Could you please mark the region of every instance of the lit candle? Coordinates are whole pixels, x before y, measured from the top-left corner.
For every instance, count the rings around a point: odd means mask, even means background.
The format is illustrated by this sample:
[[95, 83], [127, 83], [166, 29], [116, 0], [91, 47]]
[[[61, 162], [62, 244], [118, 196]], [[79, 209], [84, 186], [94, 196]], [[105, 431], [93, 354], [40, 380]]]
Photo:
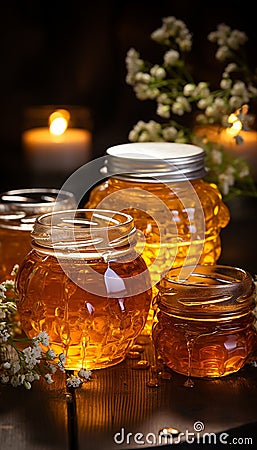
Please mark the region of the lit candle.
[[242, 129], [239, 134], [242, 138], [244, 142], [237, 144], [235, 138], [236, 133], [232, 126], [231, 128], [220, 128], [216, 126], [208, 126], [204, 126], [198, 127], [194, 130], [195, 134], [203, 136], [209, 141], [215, 142], [218, 144], [223, 146], [225, 151], [229, 154], [236, 158], [238, 157], [246, 161], [250, 168], [251, 174], [255, 179], [257, 176], [257, 131], [253, 130], [246, 131]]
[[69, 128], [68, 126], [70, 115], [68, 111], [64, 110], [57, 110], [50, 115], [48, 127], [31, 128], [23, 132], [22, 137], [22, 144], [28, 163], [32, 169], [38, 172], [71, 172], [87, 162], [90, 158], [91, 154], [92, 137], [90, 131], [80, 128]]

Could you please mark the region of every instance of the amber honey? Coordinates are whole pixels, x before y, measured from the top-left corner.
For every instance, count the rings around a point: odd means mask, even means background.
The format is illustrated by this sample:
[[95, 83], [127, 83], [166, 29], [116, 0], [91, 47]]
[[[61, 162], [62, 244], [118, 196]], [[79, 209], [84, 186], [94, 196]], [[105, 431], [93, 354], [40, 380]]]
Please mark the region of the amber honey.
[[255, 305], [254, 296], [254, 285], [251, 275], [241, 269], [216, 265], [212, 266], [197, 266], [186, 280], [179, 280], [179, 269], [172, 269], [168, 277], [162, 280], [158, 286], [159, 292], [156, 299], [159, 309], [156, 322], [153, 327], [153, 339], [156, 351], [165, 365], [177, 372], [191, 377], [221, 377], [236, 372], [243, 367], [249, 357], [257, 348], [257, 336], [254, 324], [254, 316], [252, 312]]
[[31, 249], [31, 233], [36, 217], [41, 214], [56, 210], [71, 208], [76, 206], [75, 198], [72, 193], [61, 191], [55, 189], [33, 188], [32, 189], [12, 190], [1, 194], [0, 199], [0, 281], [13, 278], [11, 274], [14, 265], [21, 263], [23, 259]]
[[[22, 327], [30, 338], [42, 331], [46, 331], [50, 338], [51, 346], [58, 354], [62, 352], [66, 355], [65, 367], [71, 370], [104, 368], [121, 362], [126, 356], [146, 322], [152, 295], [150, 285], [150, 277], [144, 260], [134, 249], [135, 242], [130, 240], [135, 231], [132, 218], [124, 214], [115, 215], [115, 221], [110, 225], [108, 212], [102, 211], [98, 218], [91, 219], [92, 212], [76, 210], [74, 219], [69, 212], [60, 213], [56, 230], [59, 242], [54, 245], [54, 237], [50, 229], [50, 215], [41, 216], [36, 222], [33, 234], [33, 249], [26, 257], [19, 271], [17, 282], [17, 288], [20, 300], [18, 306]], [[90, 220], [94, 228], [92, 236], [89, 229]]]
[[[150, 271], [153, 287], [153, 293], [156, 293], [155, 285], [171, 267], [178, 267], [184, 264], [212, 264], [216, 263], [221, 253], [220, 231], [228, 224], [230, 217], [228, 209], [224, 203], [216, 185], [204, 182], [204, 155], [203, 150], [197, 147], [185, 144], [161, 143], [139, 143], [113, 147], [107, 151], [106, 170], [110, 175], [109, 179], [96, 187], [92, 190], [86, 207], [94, 208], [98, 207], [111, 208], [125, 212], [133, 216], [139, 234], [137, 242], [137, 249], [141, 253]], [[152, 324], [153, 308], [151, 308], [146, 333], [150, 332]]]

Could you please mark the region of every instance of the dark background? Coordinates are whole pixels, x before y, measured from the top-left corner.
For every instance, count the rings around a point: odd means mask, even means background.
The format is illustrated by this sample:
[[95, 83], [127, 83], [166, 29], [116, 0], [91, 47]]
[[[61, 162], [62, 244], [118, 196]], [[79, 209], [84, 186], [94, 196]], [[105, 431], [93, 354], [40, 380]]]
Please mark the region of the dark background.
[[[196, 81], [219, 79], [221, 68], [214, 59], [215, 46], [207, 41], [208, 32], [215, 30], [220, 22], [245, 32], [248, 36], [247, 52], [251, 66], [257, 68], [257, 37], [256, 16], [249, 2], [221, 1], [209, 2], [176, 0], [150, 2], [145, 0], [76, 1], [3, 0], [0, 5], [0, 56], [1, 60], [0, 81], [0, 118], [1, 191], [37, 184], [26, 165], [21, 145], [21, 135], [24, 124], [24, 112], [27, 107], [42, 105], [79, 105], [89, 109], [92, 121], [93, 144], [92, 158], [102, 156], [109, 146], [127, 142], [129, 131], [138, 120], [157, 119], [154, 102], [137, 100], [131, 86], [127, 86], [125, 59], [128, 50], [132, 47], [139, 51], [143, 59], [156, 63], [161, 60], [163, 53], [161, 47], [150, 39], [150, 34], [162, 25], [162, 18], [171, 15], [184, 21], [193, 35], [193, 48], [189, 58]], [[256, 228], [256, 200], [243, 200], [231, 204], [232, 221], [224, 233], [223, 261], [241, 265], [255, 272]], [[49, 181], [49, 187], [61, 187], [65, 179], [56, 178]]]
[[143, 102], [136, 99], [132, 87], [125, 84], [126, 73], [125, 60], [128, 49], [133, 47], [139, 51], [143, 59], [148, 59], [154, 63], [161, 59], [163, 52], [160, 46], [150, 39], [151, 32], [161, 26], [163, 17], [171, 15], [184, 21], [193, 35], [193, 49], [189, 57], [196, 80], [217, 79], [217, 70], [221, 71], [221, 66], [217, 67], [214, 55], [216, 46], [208, 42], [207, 37], [208, 33], [215, 30], [218, 24], [222, 22], [246, 32], [249, 38], [247, 48], [252, 66], [257, 66], [257, 57], [256, 53], [257, 35], [255, 17], [250, 5], [231, 1], [223, 2], [219, 1], [211, 2], [159, 0], [155, 2], [130, 0], [90, 1], [4, 0], [0, 6], [0, 55], [1, 59], [0, 82], [1, 113], [0, 128], [0, 143], [2, 174], [1, 179], [1, 190], [30, 183], [30, 178], [22, 176], [23, 153], [21, 147], [21, 134], [24, 124], [24, 112], [27, 107], [41, 105], [78, 105], [89, 108], [93, 125], [93, 157], [102, 156], [107, 147], [128, 141], [128, 132], [138, 120], [159, 119], [155, 115], [155, 103], [150, 101]]

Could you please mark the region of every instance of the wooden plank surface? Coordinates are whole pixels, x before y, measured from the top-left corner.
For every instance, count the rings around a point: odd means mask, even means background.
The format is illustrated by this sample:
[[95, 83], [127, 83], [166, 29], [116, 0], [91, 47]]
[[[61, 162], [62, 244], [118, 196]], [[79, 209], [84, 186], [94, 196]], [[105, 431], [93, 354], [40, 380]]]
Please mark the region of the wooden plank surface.
[[67, 407], [65, 393], [65, 377], [61, 374], [55, 377], [55, 383], [48, 385], [44, 381], [34, 382], [31, 390], [27, 390], [22, 387], [15, 388], [11, 387], [1, 386], [0, 391], [0, 450], [64, 450], [68, 449], [67, 418]]
[[[93, 379], [80, 390], [76, 390], [78, 418], [78, 430], [79, 448], [88, 450], [99, 449], [104, 450], [144, 448], [149, 448], [165, 445], [165, 440], [159, 438], [159, 431], [165, 427], [173, 427], [186, 435], [186, 431], [193, 433], [195, 424], [199, 422], [203, 423], [205, 433], [217, 433], [257, 421], [257, 369], [249, 365], [236, 374], [224, 378], [212, 380], [196, 380], [194, 388], [186, 388], [184, 384], [186, 377], [173, 373], [171, 380], [161, 380], [159, 388], [151, 388], [147, 386], [150, 376], [150, 371], [133, 370], [137, 361], [127, 360], [117, 366], [107, 369], [93, 372]], [[151, 351], [150, 346], [146, 346], [142, 357], [151, 358]], [[136, 433], [142, 433], [141, 437], [136, 437]]]

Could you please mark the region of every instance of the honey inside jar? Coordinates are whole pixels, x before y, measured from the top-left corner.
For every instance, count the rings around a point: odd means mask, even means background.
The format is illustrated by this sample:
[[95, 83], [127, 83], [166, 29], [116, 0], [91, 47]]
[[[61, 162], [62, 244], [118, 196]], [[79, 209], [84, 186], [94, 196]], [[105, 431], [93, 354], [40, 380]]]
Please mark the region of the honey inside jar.
[[[91, 191], [89, 199], [84, 207], [91, 208], [99, 207], [123, 211], [133, 216], [138, 231], [137, 248], [146, 262], [151, 276], [153, 288], [153, 296], [157, 293], [156, 284], [171, 267], [178, 267], [184, 264], [213, 264], [217, 262], [221, 253], [220, 231], [228, 224], [230, 217], [228, 208], [224, 203], [216, 185], [208, 183], [204, 180], [205, 173], [204, 166], [204, 153], [201, 148], [187, 144], [166, 143], [162, 142], [156, 143], [133, 143], [115, 146], [107, 150], [105, 169], [110, 178], [98, 185]], [[150, 334], [155, 310], [151, 308], [145, 330], [145, 334]]]
[[0, 281], [13, 278], [11, 274], [13, 268], [16, 264], [20, 265], [24, 258], [31, 249], [31, 232], [37, 216], [48, 212], [74, 208], [76, 205], [75, 196], [70, 192], [60, 191], [56, 189], [32, 188], [26, 189], [18, 189], [5, 192], [0, 195]]
[[[41, 216], [37, 219], [33, 233], [33, 249], [26, 257], [18, 273], [17, 286], [20, 300], [18, 306], [22, 328], [31, 339], [41, 331], [46, 331], [50, 338], [51, 347], [58, 354], [62, 352], [66, 355], [65, 368], [71, 370], [104, 368], [121, 362], [126, 356], [138, 335], [144, 327], [151, 301], [150, 277], [144, 260], [135, 251], [135, 230], [132, 218], [124, 214], [98, 210], [77, 210]], [[56, 224], [51, 223], [52, 217], [56, 219]]]
[[188, 376], [199, 377], [221, 377], [236, 372], [243, 367], [248, 358], [257, 348], [257, 336], [254, 324], [254, 316], [252, 312], [255, 305], [254, 295], [255, 287], [251, 275], [241, 269], [225, 266], [196, 266], [185, 279], [181, 278], [181, 268], [171, 269], [168, 275], [159, 283], [156, 301], [158, 305], [157, 322], [153, 327], [153, 338], [156, 350], [165, 365], [177, 372]]

